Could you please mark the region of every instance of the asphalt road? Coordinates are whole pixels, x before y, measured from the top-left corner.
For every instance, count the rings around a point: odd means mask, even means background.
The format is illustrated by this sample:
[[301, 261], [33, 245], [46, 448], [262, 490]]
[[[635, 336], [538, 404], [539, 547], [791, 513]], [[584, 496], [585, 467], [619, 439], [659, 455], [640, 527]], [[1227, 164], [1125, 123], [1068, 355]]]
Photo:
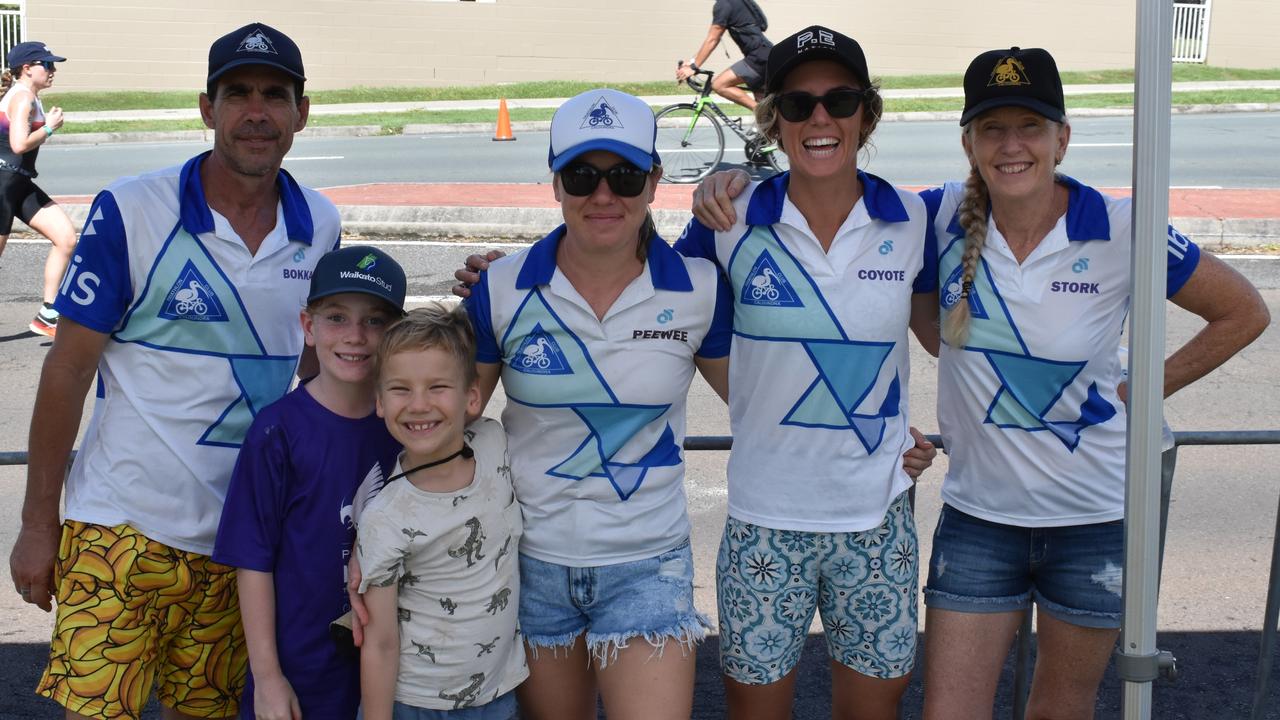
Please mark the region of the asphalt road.
[[[519, 134], [516, 142], [494, 143], [486, 133], [353, 138], [299, 138], [285, 165], [304, 184], [321, 187], [377, 182], [548, 182], [546, 166], [547, 132]], [[1176, 186], [1276, 187], [1276, 167], [1280, 166], [1280, 113], [1178, 115], [1172, 118], [1171, 183]], [[139, 143], [104, 145], [59, 145], [56, 141], [40, 151], [41, 186], [52, 195], [90, 195], [118, 177], [179, 163], [208, 146], [204, 143]], [[964, 176], [968, 169], [959, 145], [959, 127], [951, 122], [885, 122], [876, 130], [865, 169], [903, 186], [925, 186]], [[1121, 187], [1131, 185], [1132, 117], [1109, 117], [1074, 119], [1072, 143], [1062, 171], [1089, 184], [1102, 187]]]
[[[1181, 451], [1172, 506], [1160, 615], [1161, 645], [1178, 655], [1182, 676], [1176, 683], [1158, 682], [1155, 718], [1193, 718], [1246, 717], [1251, 697], [1274, 529], [1280, 446], [1227, 448], [1195, 447]], [[49, 342], [24, 330], [34, 306], [35, 274], [46, 247], [38, 242], [11, 243], [0, 264], [0, 415], [0, 451], [24, 450], [36, 381]], [[1218, 372], [1170, 399], [1165, 409], [1169, 423], [1177, 430], [1272, 429], [1280, 426], [1275, 368], [1280, 366], [1280, 334], [1272, 331]], [[53, 706], [30, 695], [42, 665], [50, 626], [50, 617], [21, 603], [5, 582], [0, 582], [0, 720], [60, 718]], [[724, 452], [689, 452], [687, 491], [692, 520], [698, 607], [714, 617], [714, 558], [725, 514]], [[453, 264], [474, 248], [460, 245], [424, 243], [399, 245], [391, 249], [408, 268], [413, 296], [445, 293]], [[828, 718], [826, 672], [821, 639], [812, 636], [803, 661], [796, 718]], [[935, 363], [917, 348], [912, 348], [912, 424], [934, 433]], [[689, 404], [689, 435], [728, 434], [727, 413], [718, 399], [698, 379]], [[0, 548], [10, 548], [17, 530], [24, 475], [22, 467], [0, 467]], [[700, 648], [696, 718], [723, 716], [714, 637]], [[916, 515], [922, 538], [922, 558], [928, 558], [931, 534], [939, 508], [938, 489], [947, 463], [943, 457], [919, 484]], [[1280, 260], [1233, 261], [1261, 287], [1274, 316], [1280, 318]], [[1169, 345], [1188, 339], [1198, 325], [1190, 315], [1169, 305]], [[1109, 674], [1098, 707], [1099, 718], [1120, 718], [1120, 683]], [[904, 705], [904, 717], [918, 717], [921, 689], [916, 681]], [[1009, 717], [1008, 672], [998, 717]], [[1272, 698], [1273, 717], [1280, 718], [1280, 699]]]

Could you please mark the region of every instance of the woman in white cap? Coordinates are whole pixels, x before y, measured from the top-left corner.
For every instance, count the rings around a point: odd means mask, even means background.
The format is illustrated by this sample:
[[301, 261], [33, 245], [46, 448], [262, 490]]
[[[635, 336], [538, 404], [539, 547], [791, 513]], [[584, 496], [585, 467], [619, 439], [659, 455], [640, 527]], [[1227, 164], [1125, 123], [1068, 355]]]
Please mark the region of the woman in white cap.
[[[950, 459], [925, 593], [927, 608], [926, 718], [990, 718], [1000, 670], [1024, 613], [1037, 604], [1037, 663], [1026, 717], [1092, 718], [1098, 687], [1120, 628], [1127, 398], [1118, 351], [1129, 302], [1132, 237], [1130, 200], [1108, 197], [1055, 170], [1067, 151], [1071, 133], [1056, 63], [1046, 50], [1014, 48], [982, 52], [967, 69], [961, 140], [972, 170], [967, 180], [924, 193], [938, 241], [943, 344], [939, 358], [939, 421]], [[1165, 396], [1209, 373], [1258, 336], [1270, 321], [1265, 303], [1247, 280], [1170, 227], [1167, 240], [1167, 298], [1208, 321], [1200, 332], [1165, 360]]]
[[508, 434], [511, 469], [526, 528], [520, 547], [520, 619], [531, 675], [518, 691], [523, 718], [595, 718], [599, 695], [610, 718], [689, 718], [693, 706], [694, 644], [704, 636], [708, 620], [695, 609], [681, 447], [685, 434], [685, 399], [696, 366], [723, 397], [727, 368], [732, 304], [714, 263], [681, 257], [657, 234], [648, 210], [661, 170], [654, 146], [656, 127], [652, 110], [638, 98], [603, 88], [566, 100], [552, 119], [549, 163], [565, 223], [526, 250], [494, 262], [472, 290], [466, 306], [477, 332], [477, 355], [482, 397], [486, 403], [500, 378], [508, 400], [502, 418]]
[[52, 305], [75, 246], [75, 230], [68, 216], [33, 180], [38, 176], [35, 166], [40, 147], [62, 126], [64, 120], [61, 108], [53, 107], [46, 113], [38, 97], [40, 92], [52, 86], [56, 71], [56, 63], [66, 61], [65, 57], [55, 55], [42, 42], [28, 41], [12, 46], [7, 55], [7, 69], [0, 78], [0, 220], [0, 253], [2, 253], [16, 217], [50, 240], [52, 244], [45, 266], [41, 308], [28, 326], [31, 331], [51, 338], [55, 335], [58, 315]]
[[695, 219], [676, 246], [684, 254], [714, 259], [730, 279], [735, 305], [729, 404], [735, 442], [728, 464], [729, 514], [717, 563], [721, 657], [731, 718], [789, 718], [798, 662], [815, 610], [821, 615], [830, 656], [833, 717], [893, 718], [915, 662], [919, 550], [908, 497], [912, 471], [903, 467], [902, 455], [924, 442], [907, 423], [908, 329], [936, 308], [935, 250], [926, 244], [927, 215], [920, 198], [858, 169], [858, 155], [879, 121], [882, 103], [858, 42], [828, 28], [813, 25], [776, 44], [769, 55], [765, 97], [755, 111], [760, 131], [779, 142], [790, 163], [790, 172], [747, 186], [731, 205], [717, 210], [725, 221], [717, 232]]

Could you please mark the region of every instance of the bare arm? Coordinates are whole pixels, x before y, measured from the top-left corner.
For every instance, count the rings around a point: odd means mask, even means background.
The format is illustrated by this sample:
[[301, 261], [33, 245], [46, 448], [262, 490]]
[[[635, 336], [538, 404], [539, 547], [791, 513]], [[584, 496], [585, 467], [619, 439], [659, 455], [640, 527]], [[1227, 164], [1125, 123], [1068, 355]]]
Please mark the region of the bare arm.
[[[483, 363], [477, 362], [476, 366], [481, 396], [481, 414], [491, 398], [501, 375], [502, 363]], [[467, 418], [472, 421], [475, 418]]]
[[22, 525], [10, 557], [11, 576], [17, 591], [28, 587], [31, 591], [24, 599], [46, 611], [50, 611], [53, 589], [53, 569], [60, 537], [59, 505], [71, 450], [79, 429], [83, 408], [108, 336], [80, 325], [65, 316], [59, 324], [57, 337], [44, 362], [38, 387], [29, 438], [29, 459], [26, 489], [21, 516]]
[[397, 613], [397, 588], [394, 582], [385, 586], [369, 586], [365, 593], [365, 603], [369, 611], [369, 622], [365, 629], [365, 639], [360, 656], [361, 698], [363, 717], [367, 720], [391, 720], [399, 661], [399, 635]]
[[257, 720], [301, 720], [301, 711], [295, 693], [280, 667], [276, 639], [275, 604], [273, 574], [241, 568], [236, 570], [240, 611], [255, 688], [254, 707]]
[[707, 358], [695, 357], [695, 364], [700, 374], [723, 401], [728, 403], [728, 379], [729, 355], [721, 358]]
[[[9, 133], [9, 140], [12, 151], [18, 154], [23, 154], [32, 150], [44, 143], [51, 135], [42, 129], [32, 133], [30, 118], [33, 112], [34, 96], [27, 92], [21, 92], [14, 99], [10, 108], [10, 118], [22, 120], [11, 122]], [[46, 114], [45, 124], [55, 131], [63, 124], [63, 115], [60, 108], [54, 107]]]
[[[708, 58], [718, 45], [726, 28], [712, 23], [702, 44], [691, 61], [692, 66], [701, 66]], [[681, 82], [694, 73], [694, 68], [687, 64], [677, 69], [677, 81]]]
[[930, 293], [919, 293], [913, 294], [911, 302], [910, 327], [923, 348], [932, 356], [937, 357], [940, 349], [939, 306], [939, 296], [937, 291]]
[[1184, 286], [1171, 299], [1174, 303], [1206, 320], [1207, 324], [1190, 340], [1166, 359], [1164, 393], [1167, 397], [1209, 373], [1258, 337], [1270, 323], [1270, 313], [1258, 292], [1242, 275], [1211, 254], [1203, 253], [1195, 270]]

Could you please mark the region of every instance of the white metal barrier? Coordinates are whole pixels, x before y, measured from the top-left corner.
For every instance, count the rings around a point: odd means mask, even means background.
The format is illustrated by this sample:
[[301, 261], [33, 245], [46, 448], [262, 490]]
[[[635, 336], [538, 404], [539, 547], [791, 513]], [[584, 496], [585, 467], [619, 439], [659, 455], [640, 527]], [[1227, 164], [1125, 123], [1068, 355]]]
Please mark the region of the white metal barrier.
[[1, 3], [0, 8], [0, 59], [7, 56], [8, 50], [15, 45], [25, 40], [25, 24], [24, 19], [25, 3]]
[[1202, 0], [1202, 2], [1175, 2], [1173, 6], [1173, 62], [1202, 63], [1206, 62], [1209, 31], [1210, 13], [1212, 0]]

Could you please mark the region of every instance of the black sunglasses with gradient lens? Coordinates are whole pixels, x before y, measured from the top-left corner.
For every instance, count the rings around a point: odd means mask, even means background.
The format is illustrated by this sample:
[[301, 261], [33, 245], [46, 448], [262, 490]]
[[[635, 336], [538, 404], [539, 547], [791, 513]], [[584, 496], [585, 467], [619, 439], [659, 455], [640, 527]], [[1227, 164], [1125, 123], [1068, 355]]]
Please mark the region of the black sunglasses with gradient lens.
[[611, 191], [617, 196], [629, 198], [638, 196], [644, 191], [650, 174], [628, 163], [620, 163], [604, 171], [585, 163], [572, 163], [559, 170], [562, 187], [569, 195], [583, 197], [591, 195], [597, 188], [601, 179], [605, 179]]
[[832, 90], [821, 96], [816, 96], [810, 93], [797, 91], [780, 94], [776, 101], [777, 110], [785, 120], [795, 123], [807, 121], [820, 101], [829, 115], [834, 118], [848, 118], [856, 113], [865, 95], [864, 90], [848, 89]]
[[44, 67], [47, 72], [53, 72], [56, 70], [56, 66], [55, 62], [46, 60], [47, 61], [40, 61], [34, 64]]

